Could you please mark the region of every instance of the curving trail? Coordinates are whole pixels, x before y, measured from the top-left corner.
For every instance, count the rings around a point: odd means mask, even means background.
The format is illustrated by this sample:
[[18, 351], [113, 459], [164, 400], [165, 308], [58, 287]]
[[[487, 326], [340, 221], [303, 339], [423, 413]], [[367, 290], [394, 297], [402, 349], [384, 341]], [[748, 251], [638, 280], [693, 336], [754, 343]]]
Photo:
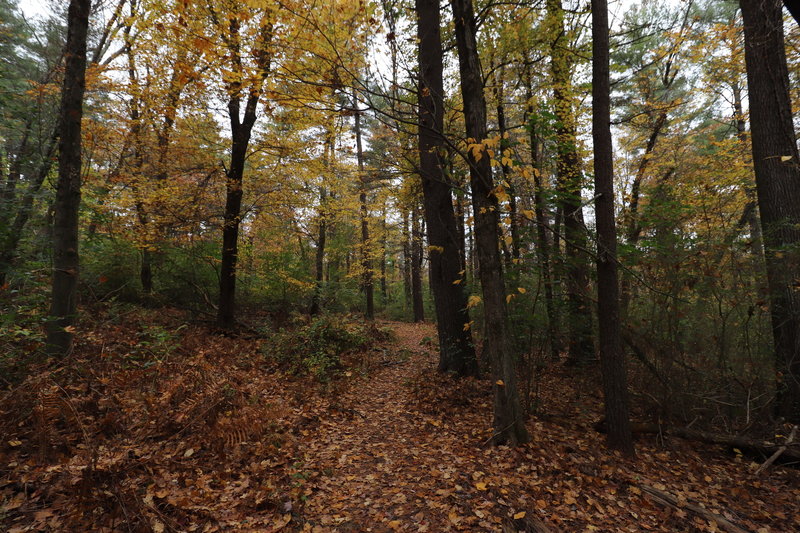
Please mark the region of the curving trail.
[[[755, 473], [758, 464], [719, 447], [698, 445], [675, 438], [642, 437], [637, 443], [638, 458], [631, 462], [609, 452], [593, 426], [602, 412], [596, 367], [580, 371], [546, 360], [520, 388], [536, 413], [526, 421], [533, 441], [518, 448], [485, 446], [491, 434], [491, 380], [456, 379], [436, 373], [437, 355], [428, 348], [436, 335], [432, 326], [382, 321], [381, 326], [393, 329], [397, 338], [370, 351], [346, 355], [349, 371], [325, 385], [310, 377], [290, 376], [274, 366], [263, 365], [263, 347], [259, 339], [227, 338], [197, 327], [183, 333], [180, 348], [157, 364], [143, 367], [135, 343], [141, 324], [171, 324], [145, 317], [111, 328], [100, 321], [79, 347], [80, 363], [95, 372], [49, 372], [34, 376], [0, 410], [0, 486], [0, 530], [21, 533], [26, 531], [303, 532], [587, 532], [749, 531], [756, 533], [800, 532], [800, 479], [793, 468], [774, 467], [764, 476]], [[33, 423], [26, 414], [39, 409], [40, 422]]]
[[[537, 400], [556, 416], [528, 420], [533, 442], [520, 448], [485, 446], [491, 434], [491, 395], [488, 380], [454, 380], [436, 373], [436, 355], [425, 346], [436, 335], [432, 325], [384, 322], [398, 337], [388, 350], [370, 354], [367, 376], [351, 376], [342, 391], [321, 404], [297, 433], [296, 462], [291, 469], [295, 506], [286, 530], [319, 532], [464, 531], [476, 532], [637, 531], [716, 531], [719, 527], [681, 509], [665, 507], [646, 495], [638, 486], [651, 486], [738, 523], [753, 531], [781, 531], [793, 518], [772, 508], [770, 486], [742, 473], [742, 466], [713, 450], [695, 450], [687, 443], [672, 441], [668, 449], [655, 442], [638, 442], [639, 458], [631, 463], [606, 450], [601, 436], [587, 428], [600, 416], [601, 401], [595, 378], [590, 372], [580, 376], [556, 364], [540, 373]], [[791, 500], [796, 486], [783, 495]]]
[[[386, 323], [396, 331], [398, 349], [376, 355], [368, 377], [360, 380], [334, 402], [330, 418], [321, 418], [302, 432], [307, 444], [305, 460], [298, 468], [312, 473], [304, 490], [306, 498], [302, 511], [306, 529], [349, 531], [443, 531], [458, 528], [497, 530], [489, 509], [498, 505], [483, 495], [478, 502], [471, 501], [480, 491], [476, 485], [484, 475], [478, 458], [465, 454], [483, 435], [469, 424], [457, 423], [447, 417], [421, 411], [416, 401], [426, 388], [436, 386], [436, 356], [424, 346], [423, 339], [436, 337], [434, 328], [427, 324]], [[430, 383], [426, 383], [426, 374], [430, 376]]]

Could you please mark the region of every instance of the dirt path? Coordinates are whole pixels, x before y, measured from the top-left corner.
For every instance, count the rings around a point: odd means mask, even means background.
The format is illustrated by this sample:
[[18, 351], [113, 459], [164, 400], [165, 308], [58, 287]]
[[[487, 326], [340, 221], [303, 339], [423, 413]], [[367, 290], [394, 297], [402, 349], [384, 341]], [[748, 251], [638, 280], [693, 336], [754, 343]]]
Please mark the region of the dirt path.
[[758, 532], [784, 531], [793, 518], [774, 508], [771, 499], [779, 494], [800, 507], [796, 486], [779, 489], [748, 475], [728, 455], [712, 450], [696, 450], [683, 441], [672, 441], [668, 447], [652, 442], [638, 442], [639, 459], [629, 462], [606, 450], [601, 437], [589, 428], [599, 415], [601, 399], [590, 375], [578, 379], [558, 365], [540, 377], [543, 394], [539, 400], [553, 412], [564, 413], [552, 421], [528, 420], [533, 442], [518, 448], [485, 446], [491, 434], [491, 396], [488, 381], [453, 380], [436, 372], [436, 358], [423, 340], [436, 337], [431, 325], [385, 323], [395, 331], [398, 339], [392, 348], [374, 358], [367, 376], [356, 378], [300, 432], [302, 460], [292, 467], [298, 504], [290, 526], [299, 531], [381, 532], [400, 531], [610, 531], [717, 531], [717, 526], [678, 509], [667, 509], [652, 501], [638, 487], [642, 484], [670, 492]]
[[307, 430], [308, 451], [297, 478], [302, 479], [305, 472], [311, 473], [304, 491], [307, 499], [303, 508], [303, 517], [309, 525], [328, 530], [333, 527], [340, 531], [443, 531], [461, 524], [468, 510], [477, 523], [479, 516], [464, 506], [466, 490], [482, 475], [476, 465], [458, 453], [467, 441], [475, 441], [475, 435], [464, 435], [457, 426], [419, 411], [414, 401], [427, 373], [435, 377], [436, 357], [423, 344], [423, 340], [435, 336], [435, 330], [429, 325], [390, 323], [397, 336], [397, 349], [378, 356], [369, 375], [342, 395], [339, 402], [334, 402], [333, 417], [318, 420], [317, 427]]
[[[353, 532], [430, 531], [498, 532], [541, 531], [541, 523], [554, 532], [701, 532], [721, 529], [680, 507], [671, 509], [654, 502], [641, 487], [672, 493], [676, 501], [699, 505], [755, 533], [800, 532], [800, 481], [796, 470], [775, 466], [762, 477], [754, 473], [759, 464], [723, 449], [669, 438], [643, 437], [637, 442], [638, 459], [629, 461], [609, 452], [592, 425], [600, 416], [602, 404], [595, 368], [579, 372], [553, 363], [537, 370], [523, 394], [537, 410], [527, 421], [532, 443], [515, 448], [485, 446], [491, 432], [491, 380], [455, 379], [436, 373], [437, 356], [427, 347], [436, 334], [430, 325], [384, 322], [398, 338], [347, 362], [349, 370], [324, 386], [312, 378], [289, 375], [273, 364], [264, 365], [264, 347], [260, 340], [219, 336], [199, 327], [183, 332], [180, 348], [156, 364], [144, 366], [136, 342], [142, 324], [176, 327], [145, 315], [110, 328], [102, 321], [86, 333], [76, 355], [81, 370], [37, 374], [6, 406], [0, 425], [0, 501], [0, 531], [166, 531]], [[27, 414], [39, 408], [39, 423]]]

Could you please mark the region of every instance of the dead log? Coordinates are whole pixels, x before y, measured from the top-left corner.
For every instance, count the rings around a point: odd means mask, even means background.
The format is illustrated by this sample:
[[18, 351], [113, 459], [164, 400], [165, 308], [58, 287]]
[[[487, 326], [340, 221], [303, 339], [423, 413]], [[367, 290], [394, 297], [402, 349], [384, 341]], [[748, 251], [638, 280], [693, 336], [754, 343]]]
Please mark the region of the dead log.
[[782, 455], [788, 450], [788, 446], [792, 444], [796, 435], [798, 429], [798, 425], [794, 425], [789, 436], [786, 440], [784, 444], [776, 451], [759, 467], [755, 473], [756, 475], [760, 475], [768, 468]]
[[[689, 429], [690, 428], [677, 428], [648, 423], [632, 423], [631, 427], [634, 434], [657, 434], [673, 436], [689, 440], [725, 446], [729, 448], [734, 448], [752, 454], [759, 454], [764, 457], [770, 457], [781, 449], [781, 453], [776, 458], [780, 457], [783, 462], [800, 462], [800, 443], [791, 441], [781, 444], [770, 441], [754, 439], [742, 436], [720, 434], [716, 433]], [[601, 420], [593, 427], [600, 432], [605, 432], [605, 421]]]
[[726, 531], [730, 533], [750, 533], [749, 531], [737, 525], [720, 515], [714, 513], [688, 500], [682, 501], [672, 494], [659, 490], [647, 485], [638, 485], [638, 487], [655, 501], [660, 504], [675, 509], [683, 509], [692, 513], [708, 521], [713, 522]]
[[529, 533], [553, 533], [553, 530], [550, 528], [541, 520], [532, 516], [528, 518], [527, 513], [524, 517], [517, 519], [513, 519], [509, 518], [504, 521], [502, 525], [502, 533], [518, 533], [522, 532]]

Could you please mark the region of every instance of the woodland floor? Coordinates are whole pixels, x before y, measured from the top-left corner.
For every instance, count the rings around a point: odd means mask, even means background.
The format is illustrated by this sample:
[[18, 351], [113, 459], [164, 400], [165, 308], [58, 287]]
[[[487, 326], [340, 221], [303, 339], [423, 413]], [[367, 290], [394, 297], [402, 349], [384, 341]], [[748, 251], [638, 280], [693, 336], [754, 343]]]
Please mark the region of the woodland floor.
[[[650, 436], [637, 440], [638, 458], [630, 461], [607, 451], [591, 425], [600, 418], [601, 400], [591, 368], [578, 373], [555, 363], [541, 372], [538, 384], [538, 410], [549, 414], [528, 419], [532, 443], [518, 448], [486, 446], [491, 434], [491, 396], [488, 380], [453, 380], [437, 374], [430, 339], [436, 336], [432, 326], [382, 321], [378, 326], [394, 330], [396, 339], [350, 357], [351, 367], [327, 385], [289, 375], [263, 362], [259, 338], [228, 338], [191, 325], [180, 328], [180, 344], [154, 366], [136, 362], [129, 354], [140, 345], [135, 324], [158, 319], [167, 331], [182, 322], [177, 313], [133, 311], [122, 319], [87, 324], [72, 360], [56, 369], [49, 368], [0, 396], [0, 529], [10, 531], [376, 531], [660, 531], [724, 531], [719, 523], [700, 518], [688, 508], [694, 503], [754, 533], [800, 531], [800, 471], [780, 465], [757, 477], [755, 460], [718, 447]], [[676, 508], [663, 507], [641, 488], [645, 485], [677, 496]]]

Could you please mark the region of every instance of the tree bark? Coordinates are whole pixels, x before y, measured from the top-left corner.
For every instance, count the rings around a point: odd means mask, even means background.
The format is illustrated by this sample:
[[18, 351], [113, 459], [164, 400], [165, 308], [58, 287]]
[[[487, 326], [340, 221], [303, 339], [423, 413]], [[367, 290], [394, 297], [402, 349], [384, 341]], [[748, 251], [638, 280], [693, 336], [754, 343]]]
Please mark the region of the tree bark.
[[566, 288], [569, 336], [568, 362], [578, 365], [595, 357], [592, 335], [592, 317], [589, 291], [588, 258], [585, 253], [587, 242], [586, 228], [584, 223], [581, 193], [582, 175], [577, 147], [576, 122], [572, 81], [572, 64], [566, 45], [562, 6], [560, 0], [547, 0], [547, 9], [556, 33], [551, 45], [551, 69], [554, 87], [554, 109], [557, 120], [556, 127], [557, 156], [558, 198], [563, 215], [565, 246]]
[[367, 184], [364, 172], [364, 160], [362, 144], [361, 117], [361, 112], [358, 108], [358, 102], [353, 89], [354, 130], [356, 139], [356, 150], [359, 179], [359, 193], [360, 213], [362, 266], [363, 270], [362, 279], [362, 287], [365, 298], [365, 315], [368, 320], [374, 319], [374, 292], [372, 262], [370, 256], [369, 229], [367, 197]]
[[[516, 370], [509, 340], [510, 336], [507, 314], [502, 264], [498, 246], [498, 203], [493, 182], [489, 156], [485, 151], [476, 155], [475, 150], [468, 150], [468, 158], [473, 205], [476, 251], [478, 255], [478, 271], [482, 288], [486, 333], [484, 351], [491, 363], [494, 398], [493, 443], [517, 445], [528, 441], [529, 437], [523, 418], [516, 385]], [[471, 0], [451, 0], [458, 54], [462, 96], [467, 137], [474, 143], [481, 143], [487, 136], [485, 97], [476, 38], [476, 23]]]
[[[258, 82], [251, 86], [246, 101], [243, 116], [240, 118], [242, 94], [243, 90], [240, 81], [235, 81], [228, 84], [229, 99], [228, 110], [232, 139], [230, 163], [227, 173], [226, 188], [226, 201], [223, 219], [223, 241], [222, 245], [219, 290], [218, 325], [224, 329], [231, 329], [235, 322], [235, 313], [236, 271], [238, 256], [238, 240], [243, 192], [242, 188], [245, 162], [252, 130], [257, 117], [257, 107], [263, 83], [268, 75], [270, 66], [270, 55], [268, 51], [272, 35], [272, 24], [266, 24], [263, 28], [255, 53], [258, 62], [259, 74]], [[227, 43], [231, 56], [233, 72], [242, 72], [241, 48], [239, 40], [240, 20], [233, 16], [229, 22]]]
[[796, 23], [800, 25], [800, 5], [794, 0], [782, 0], [787, 9], [790, 13], [794, 19]]
[[[44, 155], [29, 185], [25, 191], [18, 205], [8, 205], [14, 203], [13, 193], [4, 202], [8, 210], [6, 216], [2, 217], [2, 222], [8, 226], [2, 236], [2, 248], [0, 248], [0, 287], [6, 283], [6, 276], [11, 270], [16, 260], [17, 250], [24, 230], [33, 211], [33, 205], [37, 195], [44, 181], [51, 169], [55, 152], [59, 142], [60, 127], [56, 126], [53, 130], [44, 151]], [[17, 210], [11, 222], [12, 207]]]
[[[541, 169], [539, 136], [537, 130], [537, 123], [532, 105], [528, 105], [528, 116], [531, 158], [534, 186], [534, 210], [537, 240], [536, 249], [545, 292], [545, 305], [547, 314], [550, 351], [551, 358], [555, 360], [559, 358], [562, 347], [561, 343], [560, 320], [554, 297], [552, 264], [550, 256], [551, 249], [547, 230], [550, 229], [545, 214], [545, 194]], [[532, 80], [529, 73], [526, 92], [528, 102], [532, 102]]]
[[406, 309], [413, 307], [412, 294], [412, 278], [411, 274], [412, 256], [412, 234], [410, 225], [411, 209], [405, 209], [403, 213], [402, 231], [403, 243], [403, 258], [402, 271], [404, 292]]
[[[650, 156], [655, 147], [658, 138], [667, 121], [667, 111], [662, 111], [657, 117], [645, 148], [645, 151], [639, 163], [631, 188], [631, 199], [627, 214], [627, 228], [625, 232], [625, 238], [628, 245], [635, 248], [641, 235], [642, 229], [639, 217], [639, 208], [642, 182], [650, 160]], [[622, 280], [621, 287], [621, 316], [626, 316], [631, 297], [631, 275], [625, 275]]]
[[[511, 179], [511, 167], [503, 162], [501, 166], [504, 184], [509, 200], [509, 221], [508, 226], [511, 239], [511, 249], [510, 254], [507, 258], [507, 265], [509, 266], [520, 259], [520, 240], [516, 196], [516, 191]], [[510, 151], [511, 144], [508, 138], [508, 132], [506, 122], [504, 99], [504, 70], [501, 66], [497, 72], [495, 93], [496, 103], [496, 111], [498, 123], [498, 129], [500, 136], [500, 149], [501, 163], [503, 158], [511, 156]]]
[[612, 448], [629, 455], [635, 454], [631, 433], [625, 356], [622, 348], [619, 319], [620, 313], [619, 290], [617, 268], [617, 240], [614, 214], [613, 155], [610, 125], [610, 88], [608, 11], [607, 0], [592, 0], [592, 40], [593, 44], [592, 67], [592, 88], [594, 165], [596, 204], [598, 310], [600, 354], [608, 444]]
[[780, 0], [740, 0], [744, 23], [746, 64], [749, 93], [752, 148], [757, 194], [762, 225], [770, 300], [778, 392], [777, 413], [794, 422], [800, 421], [800, 286], [796, 283], [800, 273], [800, 163], [795, 137], [784, 43], [782, 8]]
[[319, 210], [318, 235], [315, 256], [315, 286], [311, 304], [309, 310], [309, 315], [314, 315], [319, 313], [321, 309], [321, 302], [324, 283], [324, 261], [327, 231], [326, 209], [327, 197], [326, 191], [324, 185], [319, 188], [319, 196], [320, 206]]
[[467, 266], [466, 243], [466, 232], [465, 209], [463, 196], [459, 193], [457, 193], [454, 199], [454, 205], [456, 221], [457, 238], [460, 264], [460, 271], [464, 272], [465, 284], [467, 281]]
[[[745, 221], [748, 225], [750, 230], [751, 244], [751, 251], [760, 261], [764, 256], [763, 234], [759, 217], [755, 187], [749, 185], [744, 187], [745, 195], [748, 201], [744, 208], [740, 224]], [[742, 95], [742, 91], [737, 79], [732, 85], [732, 90], [734, 98], [734, 110], [737, 133], [737, 137], [744, 148], [748, 150], [749, 144], [748, 135], [746, 131], [746, 122], [743, 110]], [[752, 160], [748, 162], [752, 165]]]
[[381, 240], [380, 238], [381, 252], [380, 279], [380, 287], [383, 306], [385, 307], [388, 299], [387, 274], [386, 266], [387, 260], [387, 240], [388, 238], [386, 205], [384, 204], [381, 214]]
[[[795, 463], [800, 462], [800, 443], [794, 442], [789, 443], [754, 439], [746, 436], [722, 434], [679, 427], [671, 427], [653, 423], [634, 423], [630, 425], [634, 434], [651, 434], [673, 436], [688, 440], [734, 448], [747, 453], [760, 455], [766, 458], [785, 448], [781, 453], [780, 458], [784, 461]], [[594, 425], [594, 429], [599, 432], [606, 432], [606, 423], [604, 419]]]
[[414, 322], [422, 322], [425, 320], [424, 313], [424, 306], [422, 276], [423, 250], [422, 248], [423, 236], [420, 219], [419, 208], [415, 202], [411, 212], [411, 241], [410, 246], [411, 250], [411, 265], [410, 269], [413, 315]]
[[72, 349], [73, 334], [71, 330], [76, 318], [77, 304], [77, 285], [79, 277], [79, 210], [81, 198], [81, 121], [83, 113], [83, 103], [87, 54], [87, 37], [91, 0], [71, 0], [68, 10], [68, 31], [65, 52], [66, 59], [60, 111], [59, 169], [53, 230], [53, 271], [51, 305], [47, 331], [47, 353], [56, 356], [66, 356]]
[[440, 353], [438, 371], [453, 372], [460, 376], [477, 375], [478, 367], [470, 330], [464, 326], [470, 323], [460, 255], [459, 236], [449, 178], [445, 175], [443, 157], [445, 150], [443, 134], [444, 120], [443, 55], [440, 31], [440, 9], [438, 0], [416, 0], [416, 10], [418, 29], [419, 83], [419, 133], [418, 140], [420, 167], [429, 250], [430, 281], [434, 302]]

